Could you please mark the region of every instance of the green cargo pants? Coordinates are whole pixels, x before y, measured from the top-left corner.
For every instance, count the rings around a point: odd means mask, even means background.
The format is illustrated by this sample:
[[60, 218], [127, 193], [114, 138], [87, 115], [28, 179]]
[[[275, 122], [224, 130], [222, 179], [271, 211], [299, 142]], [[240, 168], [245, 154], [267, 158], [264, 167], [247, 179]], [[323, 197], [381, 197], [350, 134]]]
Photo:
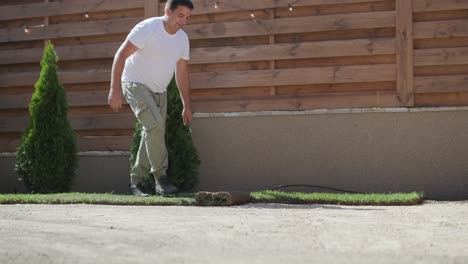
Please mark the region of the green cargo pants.
[[131, 82], [126, 82], [122, 81], [122, 88], [125, 99], [129, 103], [142, 128], [141, 135], [141, 139], [135, 163], [130, 172], [131, 183], [136, 185], [142, 182], [144, 177], [151, 173], [157, 181], [162, 175], [165, 175], [168, 165], [168, 156], [165, 141], [166, 115], [167, 111], [167, 93], [155, 93], [143, 84]]

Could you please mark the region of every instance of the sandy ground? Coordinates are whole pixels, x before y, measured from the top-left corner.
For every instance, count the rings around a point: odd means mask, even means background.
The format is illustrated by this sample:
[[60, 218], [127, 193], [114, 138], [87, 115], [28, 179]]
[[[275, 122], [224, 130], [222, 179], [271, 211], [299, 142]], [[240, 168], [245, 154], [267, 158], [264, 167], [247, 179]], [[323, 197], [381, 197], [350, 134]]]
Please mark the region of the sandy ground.
[[0, 263], [162, 263], [168, 261], [174, 263], [376, 263], [468, 263], [468, 202], [429, 202], [420, 206], [384, 207], [352, 207], [348, 206], [251, 204], [234, 207], [161, 207], [77, 205], [0, 205]]

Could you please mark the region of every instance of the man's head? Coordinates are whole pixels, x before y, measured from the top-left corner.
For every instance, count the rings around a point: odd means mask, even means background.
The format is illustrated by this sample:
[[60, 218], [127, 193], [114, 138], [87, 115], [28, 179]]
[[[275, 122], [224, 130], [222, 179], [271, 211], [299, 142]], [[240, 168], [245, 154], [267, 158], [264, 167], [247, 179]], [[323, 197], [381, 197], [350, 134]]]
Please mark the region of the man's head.
[[167, 22], [169, 27], [173, 30], [176, 31], [183, 27], [187, 22], [190, 15], [194, 7], [191, 0], [167, 0], [165, 7], [165, 15], [167, 18], [165, 21]]
[[173, 11], [179, 6], [184, 6], [190, 9], [191, 10], [193, 10], [194, 7], [192, 1], [190, 0], [167, 0], [166, 4], [165, 5], [166, 10], [168, 8], [172, 11]]

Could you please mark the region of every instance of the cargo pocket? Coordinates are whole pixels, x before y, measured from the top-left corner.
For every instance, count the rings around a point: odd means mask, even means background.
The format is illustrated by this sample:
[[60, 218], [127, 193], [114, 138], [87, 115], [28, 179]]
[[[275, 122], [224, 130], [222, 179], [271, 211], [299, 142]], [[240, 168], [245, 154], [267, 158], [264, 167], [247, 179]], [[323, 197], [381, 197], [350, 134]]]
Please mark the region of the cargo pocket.
[[155, 116], [153, 116], [153, 114], [147, 104], [143, 102], [140, 102], [135, 109], [135, 113], [141, 125], [145, 130], [149, 130], [158, 126], [158, 123]]

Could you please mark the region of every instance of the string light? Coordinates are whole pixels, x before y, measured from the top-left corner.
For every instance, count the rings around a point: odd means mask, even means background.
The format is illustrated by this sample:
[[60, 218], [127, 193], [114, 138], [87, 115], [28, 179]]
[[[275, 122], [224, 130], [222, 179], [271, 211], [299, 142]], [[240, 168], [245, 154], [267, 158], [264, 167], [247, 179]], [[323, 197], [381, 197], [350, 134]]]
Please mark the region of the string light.
[[27, 34], [31, 33], [32, 29], [35, 28], [40, 27], [44, 27], [45, 25], [43, 24], [39, 24], [41, 25], [35, 25], [23, 26], [23, 31], [26, 35]]
[[[231, 8], [243, 10], [249, 10], [249, 9], [244, 8], [239, 6], [234, 6], [230, 4], [228, 3], [230, 2], [224, 2], [221, 4], [228, 6], [232, 7]], [[301, 1], [302, 0], [296, 0], [292, 2], [287, 4], [288, 9], [291, 13], [293, 10], [293, 5], [294, 5]], [[213, 3], [213, 7], [216, 9], [218, 9], [221, 3], [221, 1], [214, 1]], [[255, 19], [255, 15], [253, 10], [250, 9], [250, 16], [250, 17]]]
[[[24, 33], [28, 34], [31, 33], [31, 27], [42, 27], [45, 25], [35, 25], [33, 26], [24, 26], [23, 29]], [[297, 0], [293, 2], [288, 4], [288, 9], [289, 11], [293, 11], [293, 5], [301, 1], [302, 0]], [[218, 9], [220, 5], [220, 1], [215, 1], [213, 5], [214, 9]], [[250, 10], [250, 17], [253, 18], [255, 22], [257, 22], [255, 18], [254, 10]], [[86, 19], [88, 19], [90, 16], [88, 12], [86, 12], [83, 14]], [[233, 6], [231, 5], [232, 8], [237, 8], [243, 10], [249, 10], [241, 7], [239, 7]], [[225, 4], [227, 3], [222, 3]]]

